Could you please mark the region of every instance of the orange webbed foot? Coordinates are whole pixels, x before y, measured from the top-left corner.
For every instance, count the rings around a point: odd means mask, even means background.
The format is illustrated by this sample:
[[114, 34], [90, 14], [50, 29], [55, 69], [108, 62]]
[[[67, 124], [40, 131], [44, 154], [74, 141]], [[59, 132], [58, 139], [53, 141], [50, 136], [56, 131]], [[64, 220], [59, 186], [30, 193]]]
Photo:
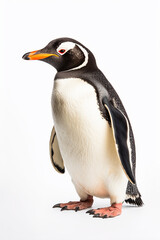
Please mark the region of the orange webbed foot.
[[83, 200], [77, 201], [71, 201], [67, 203], [60, 203], [53, 206], [53, 208], [61, 208], [61, 211], [66, 210], [75, 210], [76, 212], [82, 210], [86, 209], [91, 207], [93, 203], [93, 197], [90, 196], [86, 199], [88, 200], [82, 201]]
[[122, 203], [115, 203], [113, 204], [109, 207], [96, 209], [92, 209], [86, 212], [86, 213], [90, 213], [88, 214], [93, 215], [93, 217], [104, 218], [108, 218], [115, 217], [121, 214], [122, 210]]

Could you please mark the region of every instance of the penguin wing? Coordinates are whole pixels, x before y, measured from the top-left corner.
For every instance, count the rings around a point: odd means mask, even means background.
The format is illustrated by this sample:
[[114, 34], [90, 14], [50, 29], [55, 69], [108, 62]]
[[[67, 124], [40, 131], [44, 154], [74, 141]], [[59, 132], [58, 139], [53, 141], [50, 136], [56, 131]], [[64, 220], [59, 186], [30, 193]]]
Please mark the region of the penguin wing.
[[116, 147], [117, 153], [121, 163], [123, 169], [129, 180], [132, 184], [135, 184], [135, 179], [132, 171], [130, 161], [131, 163], [131, 151], [129, 143], [130, 139], [129, 138], [129, 123], [127, 117], [118, 109], [113, 106], [105, 96], [102, 100], [102, 102], [104, 106], [108, 112], [110, 117], [111, 122], [111, 126]]
[[60, 151], [57, 138], [54, 126], [53, 127], [52, 131], [51, 133], [49, 146], [50, 150], [50, 157], [52, 164], [56, 171], [58, 171], [60, 173], [64, 173], [65, 171], [65, 169], [62, 157]]

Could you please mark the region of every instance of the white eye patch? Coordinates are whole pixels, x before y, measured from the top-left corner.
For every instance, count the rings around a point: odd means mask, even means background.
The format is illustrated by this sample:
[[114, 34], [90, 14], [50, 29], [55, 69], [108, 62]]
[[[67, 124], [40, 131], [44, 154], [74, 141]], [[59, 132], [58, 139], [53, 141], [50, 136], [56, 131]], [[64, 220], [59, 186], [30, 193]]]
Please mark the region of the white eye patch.
[[73, 49], [75, 47], [75, 43], [71, 42], [65, 42], [61, 43], [57, 49], [57, 51], [60, 55], [64, 55], [65, 53], [71, 49]]
[[68, 51], [74, 48], [75, 46], [76, 45], [80, 48], [83, 53], [85, 57], [85, 59], [83, 63], [76, 67], [68, 70], [65, 71], [67, 71], [79, 69], [86, 66], [88, 62], [88, 53], [85, 48], [79, 45], [79, 44], [74, 44], [76, 43], [71, 42], [67, 41], [69, 42], [65, 42], [61, 43], [57, 49], [57, 52], [61, 55], [63, 55]]

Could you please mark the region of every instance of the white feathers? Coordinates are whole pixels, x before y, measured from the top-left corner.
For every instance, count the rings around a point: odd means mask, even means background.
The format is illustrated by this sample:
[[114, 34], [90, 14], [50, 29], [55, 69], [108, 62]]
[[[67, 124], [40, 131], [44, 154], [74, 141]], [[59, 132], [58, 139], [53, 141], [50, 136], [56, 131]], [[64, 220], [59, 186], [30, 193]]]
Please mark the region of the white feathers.
[[89, 84], [78, 78], [72, 78], [70, 79], [59, 79], [55, 81], [52, 99], [53, 115], [56, 133], [60, 149], [64, 163], [72, 179], [78, 193], [83, 198], [88, 194], [99, 197], [108, 197], [111, 199], [111, 203], [115, 202], [119, 203], [125, 200], [125, 193], [128, 181], [121, 167], [121, 165], [118, 159], [115, 147], [112, 130], [106, 120], [102, 118], [98, 107], [96, 95], [94, 88]]
[[65, 42], [61, 43], [57, 49], [58, 54], [59, 52], [59, 51], [64, 49], [65, 50], [64, 54], [69, 50], [74, 48], [75, 47], [75, 43], [71, 42]]
[[126, 194], [126, 199], [125, 200], [131, 199], [135, 201], [136, 199], [140, 197], [140, 195], [139, 194], [133, 195]]

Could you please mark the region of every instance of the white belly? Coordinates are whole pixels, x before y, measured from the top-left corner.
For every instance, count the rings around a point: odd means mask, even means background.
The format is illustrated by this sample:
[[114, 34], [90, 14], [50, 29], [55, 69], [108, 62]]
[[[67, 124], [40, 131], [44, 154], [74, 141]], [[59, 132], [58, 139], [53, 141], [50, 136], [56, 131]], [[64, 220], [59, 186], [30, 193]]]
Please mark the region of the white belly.
[[99, 197], [107, 197], [116, 198], [116, 193], [120, 195], [119, 198], [125, 198], [125, 192], [127, 184], [127, 179], [121, 167], [115, 147], [112, 130], [108, 123], [101, 115], [98, 107], [95, 90], [91, 85], [78, 78], [74, 78], [70, 79], [62, 79], [55, 81], [55, 83], [52, 97], [53, 117], [59, 146], [64, 163], [75, 185], [79, 192], [82, 192]]

